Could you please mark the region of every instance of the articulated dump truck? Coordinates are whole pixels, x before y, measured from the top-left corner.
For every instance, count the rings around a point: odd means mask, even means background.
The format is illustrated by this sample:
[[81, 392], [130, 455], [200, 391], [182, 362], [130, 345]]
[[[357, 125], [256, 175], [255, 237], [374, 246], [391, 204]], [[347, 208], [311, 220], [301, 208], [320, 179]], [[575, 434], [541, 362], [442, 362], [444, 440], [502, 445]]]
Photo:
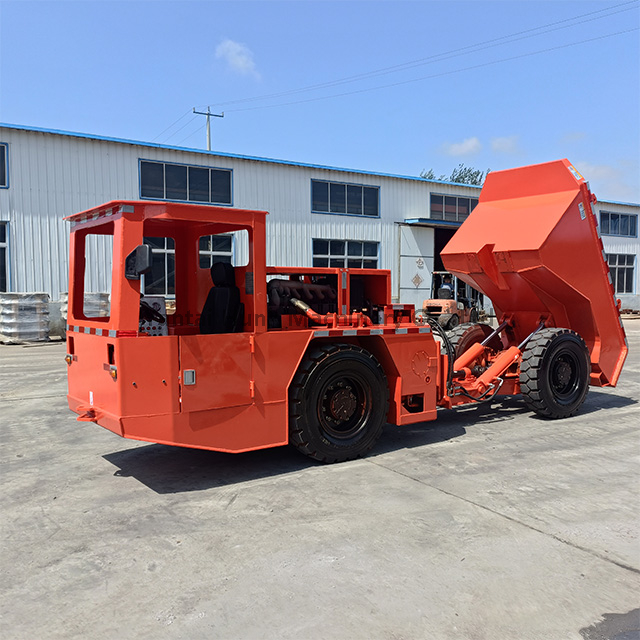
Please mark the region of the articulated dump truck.
[[[404, 425], [436, 419], [438, 411], [520, 393], [531, 411], [547, 419], [566, 418], [578, 412], [590, 386], [615, 386], [628, 350], [592, 206], [594, 199], [583, 177], [565, 160], [488, 174], [478, 205], [441, 253], [446, 269], [490, 298], [496, 311], [497, 328], [477, 322], [461, 325], [449, 334], [435, 321], [416, 319], [414, 306], [391, 303], [390, 271], [365, 269], [270, 267], [266, 265], [265, 212], [155, 201], [117, 201], [71, 216], [70, 296], [67, 333], [68, 401], [78, 420], [96, 423], [127, 439], [237, 453], [291, 443], [309, 457], [326, 462], [344, 461], [364, 454], [377, 442], [385, 423]], [[85, 304], [85, 283], [100, 265], [111, 264], [110, 315], [96, 317]], [[169, 280], [176, 300], [154, 295], [158, 258], [170, 261]], [[201, 250], [230, 235], [236, 239], [236, 264]], [[165, 253], [152, 253], [149, 244], [165, 247]]]

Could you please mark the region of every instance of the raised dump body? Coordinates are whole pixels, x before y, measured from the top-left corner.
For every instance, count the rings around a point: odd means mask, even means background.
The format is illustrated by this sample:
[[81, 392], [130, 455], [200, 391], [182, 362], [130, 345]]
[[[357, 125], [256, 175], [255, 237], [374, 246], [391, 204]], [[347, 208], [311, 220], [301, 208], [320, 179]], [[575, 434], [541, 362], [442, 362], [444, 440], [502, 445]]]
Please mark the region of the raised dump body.
[[597, 386], [616, 385], [628, 350], [610, 276], [592, 207], [595, 200], [585, 180], [565, 158], [559, 161], [490, 173], [487, 177], [477, 206], [441, 253], [446, 268], [491, 299], [498, 319], [510, 321], [506, 334], [509, 346], [521, 343], [543, 322], [546, 327], [560, 327], [573, 330], [585, 340], [591, 359], [591, 384]]

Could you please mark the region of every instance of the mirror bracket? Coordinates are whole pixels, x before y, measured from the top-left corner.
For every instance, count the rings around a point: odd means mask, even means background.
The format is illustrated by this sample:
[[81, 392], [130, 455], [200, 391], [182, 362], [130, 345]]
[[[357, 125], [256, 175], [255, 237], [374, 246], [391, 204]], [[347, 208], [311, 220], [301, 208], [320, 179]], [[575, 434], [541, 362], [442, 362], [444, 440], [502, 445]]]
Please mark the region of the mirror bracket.
[[141, 275], [151, 272], [151, 247], [146, 244], [141, 244], [128, 255], [125, 260], [125, 278], [131, 280], [139, 280]]

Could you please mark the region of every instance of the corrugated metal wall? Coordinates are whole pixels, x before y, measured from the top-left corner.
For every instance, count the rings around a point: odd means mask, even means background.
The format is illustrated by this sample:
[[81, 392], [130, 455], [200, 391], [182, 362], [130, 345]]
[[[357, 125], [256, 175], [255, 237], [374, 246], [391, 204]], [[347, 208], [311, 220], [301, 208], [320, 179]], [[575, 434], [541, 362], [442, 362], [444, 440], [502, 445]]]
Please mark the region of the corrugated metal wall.
[[[429, 218], [429, 192], [477, 197], [478, 189], [412, 179], [234, 157], [47, 132], [0, 127], [0, 141], [9, 144], [9, 189], [0, 189], [0, 220], [9, 221], [10, 291], [45, 291], [57, 300], [61, 292], [67, 290], [69, 226], [61, 220], [65, 216], [114, 199], [139, 199], [139, 159], [145, 159], [233, 169], [233, 205], [237, 207], [268, 210], [267, 259], [271, 265], [308, 266], [312, 265], [312, 238], [364, 240], [380, 242], [379, 267], [392, 270], [392, 296], [399, 296], [400, 235], [398, 223], [408, 218]], [[380, 186], [380, 219], [311, 213], [311, 179]], [[99, 267], [89, 270], [87, 290], [104, 291], [109, 285], [109, 269]], [[97, 265], [109, 264], [106, 248], [103, 244], [96, 252]], [[631, 240], [629, 249], [638, 254], [638, 242]], [[607, 210], [623, 210], [607, 205]]]
[[[615, 296], [621, 300], [623, 309], [640, 309], [640, 267], [638, 259], [640, 251], [640, 243], [638, 237], [633, 238], [629, 237], [620, 237], [607, 235], [603, 235], [602, 238], [605, 253], [612, 254], [623, 254], [635, 256], [634, 272], [634, 294], [619, 294]], [[602, 202], [596, 202], [595, 209], [599, 217], [600, 211], [637, 215], [639, 214], [639, 207], [634, 205]]]

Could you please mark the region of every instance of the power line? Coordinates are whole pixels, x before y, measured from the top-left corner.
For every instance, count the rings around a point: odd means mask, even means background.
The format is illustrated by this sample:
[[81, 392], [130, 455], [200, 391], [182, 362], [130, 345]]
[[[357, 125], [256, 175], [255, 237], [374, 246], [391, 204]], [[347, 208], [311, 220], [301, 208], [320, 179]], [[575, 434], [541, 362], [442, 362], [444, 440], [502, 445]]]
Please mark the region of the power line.
[[543, 49], [536, 51], [500, 59], [466, 67], [442, 72], [439, 73], [377, 86], [312, 98], [275, 104], [241, 108], [237, 109], [229, 109], [228, 112], [237, 112], [248, 111], [308, 103], [313, 102], [369, 92], [382, 89], [394, 87], [417, 82], [485, 67], [505, 62], [516, 60], [587, 43], [638, 31], [640, 27], [629, 29], [571, 43]]
[[180, 121], [185, 117], [191, 113], [191, 111], [187, 111], [175, 121], [170, 125], [166, 128], [159, 134], [151, 140], [152, 142], [156, 140], [160, 137], [167, 131]]
[[179, 146], [187, 140], [192, 137], [201, 130], [201, 126], [199, 121], [198, 126], [194, 129], [188, 134], [176, 143], [175, 142], [176, 146]]
[[198, 119], [196, 115], [192, 114], [192, 118], [185, 123], [184, 125], [168, 136], [165, 140], [165, 142], [166, 142], [176, 135], [195, 120]]
[[[407, 70], [416, 67], [443, 61], [472, 53], [534, 37], [555, 31], [602, 19], [631, 10], [639, 4], [637, 0], [630, 0], [613, 6], [521, 31], [485, 41], [411, 61], [335, 80], [286, 91], [239, 99], [223, 102], [213, 103], [214, 106], [238, 104], [275, 98], [328, 88]], [[607, 15], [597, 15], [603, 13]]]

